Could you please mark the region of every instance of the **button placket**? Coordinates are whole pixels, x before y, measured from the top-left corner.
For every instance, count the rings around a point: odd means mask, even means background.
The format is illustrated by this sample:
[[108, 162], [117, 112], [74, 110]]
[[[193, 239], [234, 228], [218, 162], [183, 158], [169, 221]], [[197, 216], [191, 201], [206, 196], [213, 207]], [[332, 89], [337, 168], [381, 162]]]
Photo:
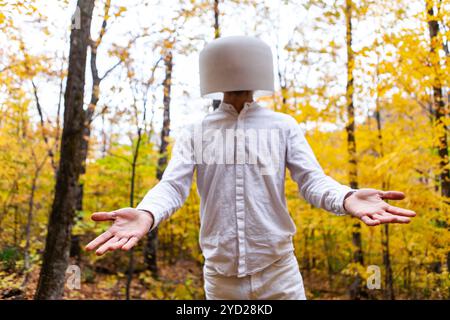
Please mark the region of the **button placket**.
[[[238, 250], [239, 254], [238, 265], [238, 276], [245, 276], [247, 270], [246, 265], [245, 231], [245, 214], [244, 191], [244, 164], [238, 161], [243, 159], [245, 164], [245, 138], [244, 141], [243, 146], [236, 143], [235, 147], [236, 153], [236, 210], [238, 242]], [[244, 129], [244, 125], [243, 118], [244, 110], [242, 110], [237, 119], [236, 128], [236, 134], [240, 131]]]

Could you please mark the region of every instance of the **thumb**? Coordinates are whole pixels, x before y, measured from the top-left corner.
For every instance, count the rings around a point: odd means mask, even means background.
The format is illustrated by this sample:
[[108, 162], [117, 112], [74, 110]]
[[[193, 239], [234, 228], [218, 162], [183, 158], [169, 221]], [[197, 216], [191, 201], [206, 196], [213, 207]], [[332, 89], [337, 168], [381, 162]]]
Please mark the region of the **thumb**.
[[115, 210], [110, 212], [96, 212], [91, 215], [91, 219], [95, 221], [102, 221], [115, 220], [116, 216]]
[[405, 194], [403, 192], [397, 191], [382, 191], [381, 195], [382, 199], [399, 200], [401, 200], [405, 198]]

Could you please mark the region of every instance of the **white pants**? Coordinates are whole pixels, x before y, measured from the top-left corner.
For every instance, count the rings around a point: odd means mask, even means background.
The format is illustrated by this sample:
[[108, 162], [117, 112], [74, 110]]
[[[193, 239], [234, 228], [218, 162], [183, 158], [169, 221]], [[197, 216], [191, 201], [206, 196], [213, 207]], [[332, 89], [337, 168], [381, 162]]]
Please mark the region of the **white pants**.
[[303, 283], [296, 257], [293, 252], [291, 252], [266, 268], [254, 274], [239, 278], [235, 276], [224, 276], [211, 271], [206, 265], [204, 268], [204, 286], [206, 299], [211, 300], [287, 300], [306, 300]]

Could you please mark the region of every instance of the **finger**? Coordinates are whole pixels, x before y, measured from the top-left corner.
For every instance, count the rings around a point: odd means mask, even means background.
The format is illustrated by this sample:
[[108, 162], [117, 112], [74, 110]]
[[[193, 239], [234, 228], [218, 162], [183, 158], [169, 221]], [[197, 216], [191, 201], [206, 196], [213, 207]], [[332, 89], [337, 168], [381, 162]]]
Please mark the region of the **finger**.
[[405, 209], [398, 207], [390, 205], [386, 208], [386, 211], [390, 213], [395, 215], [408, 217], [412, 217], [416, 216], [416, 213], [414, 211]]
[[366, 216], [362, 216], [361, 219], [366, 225], [371, 226], [375, 226], [380, 224], [380, 221], [375, 219], [370, 218], [372, 217]]
[[121, 238], [120, 240], [110, 245], [109, 249], [110, 251], [119, 249], [125, 244], [126, 244], [129, 239], [130, 238]]
[[377, 213], [372, 215], [372, 218], [377, 220], [381, 222], [382, 223], [389, 223], [394, 222], [395, 218], [395, 216], [389, 214], [383, 213]]
[[91, 215], [91, 219], [95, 221], [107, 221], [114, 220], [116, 216], [116, 212], [112, 211], [110, 212], [96, 212]]
[[374, 214], [373, 217], [374, 218], [378, 220], [380, 220], [381, 223], [408, 223], [410, 222], [410, 218], [402, 216], [399, 216], [393, 215], [389, 213], [385, 213], [381, 215], [379, 214]]
[[109, 250], [110, 246], [117, 242], [119, 239], [119, 238], [115, 236], [109, 240], [102, 245], [98, 250], [97, 248], [96, 254], [98, 255], [102, 255]]
[[125, 245], [122, 246], [122, 250], [128, 251], [129, 250], [132, 248], [138, 243], [139, 239], [136, 237], [134, 236], [130, 238]]
[[382, 191], [381, 194], [382, 199], [395, 200], [401, 200], [405, 198], [405, 194], [403, 192], [397, 191]]
[[113, 234], [108, 230], [96, 238], [92, 241], [86, 246], [86, 250], [90, 251], [96, 248], [100, 245], [101, 245], [113, 237]]

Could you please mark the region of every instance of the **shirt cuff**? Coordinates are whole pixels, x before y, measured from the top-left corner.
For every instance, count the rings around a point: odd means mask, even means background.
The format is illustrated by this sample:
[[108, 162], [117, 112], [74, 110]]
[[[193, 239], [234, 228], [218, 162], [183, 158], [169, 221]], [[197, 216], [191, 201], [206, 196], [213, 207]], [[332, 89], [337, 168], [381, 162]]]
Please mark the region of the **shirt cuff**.
[[344, 202], [346, 198], [346, 197], [349, 193], [353, 193], [357, 191], [357, 189], [355, 189], [345, 186], [345, 187], [340, 194], [337, 199], [337, 209], [336, 214], [339, 215], [345, 215], [350, 214], [345, 210], [344, 206]]
[[149, 231], [150, 232], [152, 231], [160, 224], [164, 217], [164, 213], [159, 210], [158, 208], [151, 205], [145, 205], [141, 203], [135, 208], [138, 210], [144, 211], [150, 214], [153, 218], [153, 223]]

